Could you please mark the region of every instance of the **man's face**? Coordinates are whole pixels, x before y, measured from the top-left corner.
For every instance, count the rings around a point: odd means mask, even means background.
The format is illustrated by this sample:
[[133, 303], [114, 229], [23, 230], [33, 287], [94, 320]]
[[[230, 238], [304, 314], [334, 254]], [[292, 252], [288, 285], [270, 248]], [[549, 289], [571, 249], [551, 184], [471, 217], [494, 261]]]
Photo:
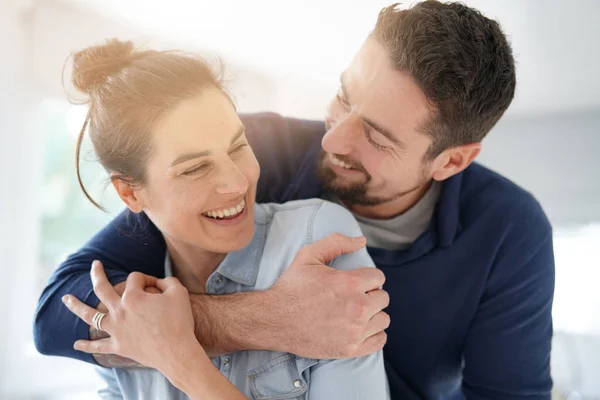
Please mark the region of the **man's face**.
[[350, 206], [384, 206], [405, 203], [404, 198], [421, 194], [431, 180], [433, 164], [424, 157], [432, 142], [431, 138], [419, 130], [431, 115], [432, 111], [423, 92], [409, 76], [393, 69], [385, 49], [374, 38], [368, 38], [341, 77], [340, 91], [329, 105], [325, 120], [328, 131], [322, 141], [323, 153], [319, 163], [319, 172], [324, 188], [330, 191]]

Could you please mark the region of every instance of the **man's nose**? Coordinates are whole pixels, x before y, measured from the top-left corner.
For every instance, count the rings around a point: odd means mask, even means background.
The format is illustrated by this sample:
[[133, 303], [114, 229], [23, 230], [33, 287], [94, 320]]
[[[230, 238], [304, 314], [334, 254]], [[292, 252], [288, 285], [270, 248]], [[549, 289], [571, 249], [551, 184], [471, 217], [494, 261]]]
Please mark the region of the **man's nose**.
[[330, 153], [345, 155], [350, 154], [355, 149], [357, 138], [359, 138], [362, 131], [362, 125], [359, 117], [352, 113], [348, 113], [335, 124], [325, 135], [322, 140], [322, 146], [324, 150]]

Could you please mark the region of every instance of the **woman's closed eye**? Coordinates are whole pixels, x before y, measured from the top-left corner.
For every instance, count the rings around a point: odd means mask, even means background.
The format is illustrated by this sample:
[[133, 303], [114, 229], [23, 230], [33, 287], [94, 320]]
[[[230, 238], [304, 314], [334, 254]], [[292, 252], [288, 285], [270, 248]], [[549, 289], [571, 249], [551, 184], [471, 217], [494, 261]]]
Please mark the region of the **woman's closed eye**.
[[235, 154], [240, 152], [249, 145], [248, 144], [246, 141], [238, 143], [229, 150], [229, 154]]
[[[207, 171], [210, 167], [210, 163], [201, 163], [203, 164], [196, 165], [181, 173], [181, 174], [185, 176], [189, 176], [193, 175]], [[244, 149], [248, 146], [248, 143], [244, 141], [234, 146], [229, 150], [228, 155], [234, 155], [239, 154]]]
[[182, 175], [188, 176], [205, 171], [209, 168], [209, 164], [207, 163], [203, 163], [195, 166], [183, 172], [182, 171]]

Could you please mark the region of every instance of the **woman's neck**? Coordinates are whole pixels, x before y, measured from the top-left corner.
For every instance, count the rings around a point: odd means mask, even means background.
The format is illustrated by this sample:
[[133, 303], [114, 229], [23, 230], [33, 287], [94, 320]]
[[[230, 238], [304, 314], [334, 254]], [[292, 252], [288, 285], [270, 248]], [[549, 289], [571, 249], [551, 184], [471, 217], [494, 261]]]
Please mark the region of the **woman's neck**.
[[206, 283], [209, 277], [216, 269], [227, 255], [225, 254], [211, 252], [171, 238], [165, 237], [173, 269], [173, 275], [180, 280], [183, 285], [192, 293], [205, 293]]

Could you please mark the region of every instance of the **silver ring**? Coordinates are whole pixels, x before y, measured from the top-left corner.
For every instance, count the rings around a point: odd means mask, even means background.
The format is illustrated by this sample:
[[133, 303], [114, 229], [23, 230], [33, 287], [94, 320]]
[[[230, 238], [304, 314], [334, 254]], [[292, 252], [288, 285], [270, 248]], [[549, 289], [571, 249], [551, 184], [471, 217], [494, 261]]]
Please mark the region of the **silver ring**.
[[93, 327], [99, 331], [103, 331], [102, 326], [102, 321], [106, 314], [101, 312], [97, 312], [94, 316], [92, 320], [92, 324], [95, 326]]

